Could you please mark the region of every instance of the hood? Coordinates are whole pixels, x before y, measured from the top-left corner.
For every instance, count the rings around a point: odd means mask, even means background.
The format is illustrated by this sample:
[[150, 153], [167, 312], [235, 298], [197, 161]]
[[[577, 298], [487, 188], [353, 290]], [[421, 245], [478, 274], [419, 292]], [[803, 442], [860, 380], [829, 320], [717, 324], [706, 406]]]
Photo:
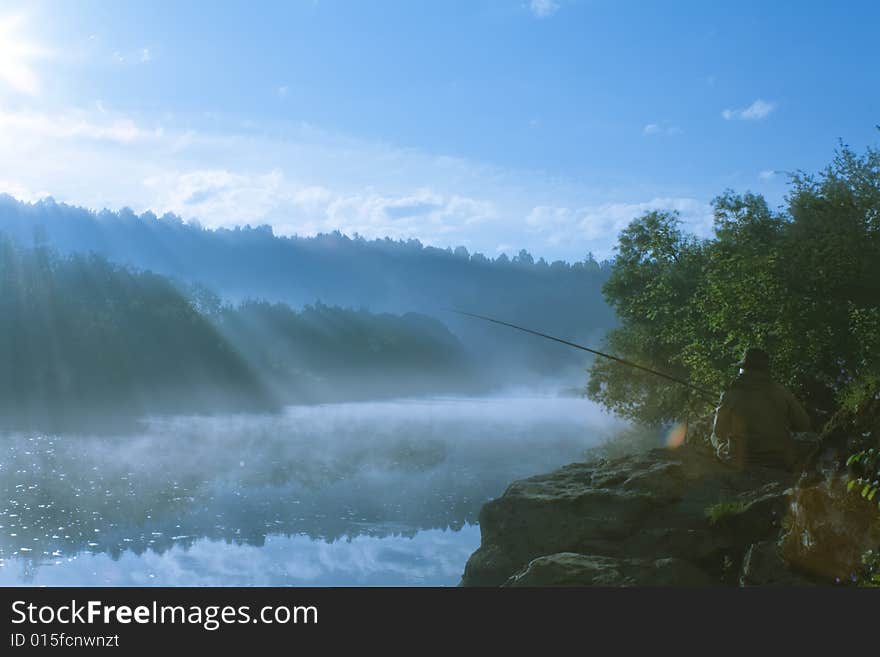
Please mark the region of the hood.
[[731, 388], [743, 390], [754, 389], [767, 387], [773, 381], [767, 371], [746, 370], [735, 378], [731, 384]]

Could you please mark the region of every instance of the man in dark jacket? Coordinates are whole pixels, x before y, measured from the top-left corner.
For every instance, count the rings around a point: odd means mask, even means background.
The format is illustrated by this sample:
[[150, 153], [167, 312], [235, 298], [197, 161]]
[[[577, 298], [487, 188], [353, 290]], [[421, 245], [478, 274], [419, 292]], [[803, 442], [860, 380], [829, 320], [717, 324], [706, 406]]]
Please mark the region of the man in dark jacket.
[[769, 355], [761, 349], [751, 348], [746, 350], [740, 366], [740, 373], [723, 395], [716, 413], [712, 438], [718, 456], [740, 467], [755, 465], [793, 469], [803, 457], [791, 433], [810, 431], [810, 418], [790, 391], [771, 379], [769, 369]]

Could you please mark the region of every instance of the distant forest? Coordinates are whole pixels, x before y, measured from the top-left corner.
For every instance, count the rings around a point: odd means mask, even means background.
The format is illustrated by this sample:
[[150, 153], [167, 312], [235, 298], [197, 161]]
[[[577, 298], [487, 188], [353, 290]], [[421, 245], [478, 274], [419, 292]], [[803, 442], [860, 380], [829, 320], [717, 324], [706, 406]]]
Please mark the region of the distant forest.
[[538, 376], [559, 377], [567, 372], [574, 381], [582, 380], [586, 359], [561, 346], [449, 313], [450, 308], [490, 315], [579, 341], [594, 343], [616, 324], [615, 314], [602, 297], [602, 288], [610, 272], [610, 263], [599, 263], [589, 254], [580, 262], [549, 262], [523, 251], [510, 258], [503, 254], [493, 259], [461, 247], [444, 249], [421, 245], [420, 241], [369, 240], [336, 232], [312, 237], [277, 237], [268, 226], [210, 230], [170, 214], [158, 217], [148, 212], [138, 216], [130, 210], [93, 212], [47, 199], [31, 205], [0, 194], [0, 230], [24, 246], [48, 245], [62, 254], [96, 253], [114, 262], [172, 277], [186, 286], [198, 284], [214, 292], [226, 302], [235, 303], [255, 299], [284, 303], [296, 309], [317, 303], [380, 313], [419, 313], [440, 319], [460, 340], [474, 362], [503, 382], [530, 383]]
[[112, 263], [102, 256], [81, 254], [59, 255], [44, 245], [25, 249], [0, 233], [0, 424], [4, 428], [115, 428], [142, 414], [273, 410], [286, 403], [326, 401], [459, 390], [480, 385], [459, 341], [437, 320], [413, 314], [401, 316], [346, 310], [315, 304], [297, 312], [282, 304], [259, 302], [225, 304], [204, 289], [196, 288], [188, 295], [166, 277]]

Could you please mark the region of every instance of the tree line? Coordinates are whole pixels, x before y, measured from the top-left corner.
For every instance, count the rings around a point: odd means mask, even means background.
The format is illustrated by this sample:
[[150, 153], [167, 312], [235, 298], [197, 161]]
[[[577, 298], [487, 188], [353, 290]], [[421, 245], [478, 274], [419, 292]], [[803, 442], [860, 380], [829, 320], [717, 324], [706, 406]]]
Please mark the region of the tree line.
[[101, 426], [113, 428], [143, 414], [268, 410], [290, 403], [408, 394], [417, 381], [423, 390], [448, 390], [455, 381], [475, 381], [459, 342], [437, 321], [418, 315], [397, 316], [316, 305], [297, 312], [282, 304], [253, 301], [223, 305], [205, 291], [188, 295], [178, 282], [156, 274], [116, 264], [96, 254], [59, 254], [45, 246], [27, 248], [0, 234], [0, 423], [5, 427], [71, 428]]
[[553, 375], [568, 367], [581, 373], [584, 362], [565, 350], [447, 313], [448, 307], [477, 312], [528, 325], [578, 341], [593, 342], [615, 323], [614, 313], [602, 298], [601, 288], [609, 273], [609, 263], [601, 263], [589, 254], [579, 262], [547, 261], [524, 250], [491, 258], [463, 247], [439, 248], [425, 245], [417, 240], [367, 239], [335, 232], [309, 237], [275, 235], [269, 226], [208, 229], [170, 214], [136, 213], [130, 210], [92, 212], [47, 199], [31, 204], [0, 195], [0, 228], [22, 244], [44, 243], [64, 254], [93, 252], [117, 262], [211, 288], [229, 303], [258, 298], [299, 308], [318, 302], [332, 306], [363, 308], [379, 313], [421, 313], [441, 319], [462, 341], [472, 358], [497, 371], [500, 379], [515, 378], [527, 382], [534, 373]]

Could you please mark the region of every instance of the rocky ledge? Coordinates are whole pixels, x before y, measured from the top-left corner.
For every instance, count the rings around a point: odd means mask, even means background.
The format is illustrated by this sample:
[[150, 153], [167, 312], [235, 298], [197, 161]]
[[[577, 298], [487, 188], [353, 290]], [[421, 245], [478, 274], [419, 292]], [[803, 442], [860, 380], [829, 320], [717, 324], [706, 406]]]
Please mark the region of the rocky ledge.
[[621, 458], [573, 464], [552, 472], [513, 483], [502, 496], [486, 504], [480, 512], [481, 546], [468, 560], [461, 584], [465, 586], [642, 586], [829, 585], [849, 578], [858, 570], [863, 551], [880, 546], [880, 524], [876, 508], [847, 493], [842, 479], [829, 475], [796, 480], [788, 473], [761, 467], [741, 472], [716, 460], [711, 453], [698, 447], [685, 446], [675, 450], [658, 449]]

